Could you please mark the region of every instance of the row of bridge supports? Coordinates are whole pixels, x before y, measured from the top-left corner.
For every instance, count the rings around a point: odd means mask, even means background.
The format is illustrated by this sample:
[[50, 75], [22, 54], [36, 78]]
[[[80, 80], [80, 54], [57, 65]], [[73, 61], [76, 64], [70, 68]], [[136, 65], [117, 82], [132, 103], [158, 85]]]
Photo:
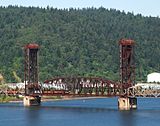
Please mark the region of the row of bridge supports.
[[[24, 47], [25, 52], [25, 94], [23, 102], [24, 102], [24, 106], [40, 105], [41, 101], [41, 90], [38, 83], [38, 54], [39, 46], [36, 44], [29, 44]], [[135, 80], [135, 73], [134, 54], [134, 44], [135, 44], [133, 40], [129, 40], [123, 39], [119, 41], [120, 53], [120, 86], [121, 84], [120, 90], [126, 89], [132, 86], [134, 86]], [[119, 95], [118, 102], [118, 108], [121, 110], [128, 110], [137, 108], [137, 98], [133, 97], [129, 97], [128, 95], [123, 95], [123, 93]]]
[[[119, 110], [125, 110], [136, 109], [137, 107], [137, 98], [133, 97], [119, 97], [118, 100], [118, 106]], [[23, 102], [24, 104], [24, 106], [37, 106], [41, 104], [41, 97], [39, 96], [24, 96]]]
[[[119, 110], [125, 110], [136, 109], [137, 107], [137, 98], [133, 97], [119, 97], [118, 100], [118, 106]], [[24, 104], [24, 106], [37, 106], [41, 104], [41, 97], [39, 96], [24, 96], [23, 102]]]

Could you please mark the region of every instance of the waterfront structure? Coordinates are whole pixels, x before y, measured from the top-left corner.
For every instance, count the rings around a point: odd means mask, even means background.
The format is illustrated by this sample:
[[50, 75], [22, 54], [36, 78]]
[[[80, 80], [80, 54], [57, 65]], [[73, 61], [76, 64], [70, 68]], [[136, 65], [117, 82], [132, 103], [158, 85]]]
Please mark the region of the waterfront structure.
[[[59, 95], [63, 96], [88, 97], [112, 97], [119, 96], [118, 101], [118, 106], [120, 110], [128, 110], [133, 108], [137, 108], [137, 100], [132, 94], [134, 93], [129, 93], [133, 91], [134, 90], [127, 90], [130, 89], [135, 83], [135, 74], [134, 53], [134, 46], [135, 44], [133, 40], [122, 39], [119, 41], [120, 53], [120, 82], [113, 82], [113, 81], [100, 78], [84, 77], [61, 77], [53, 78], [44, 82], [44, 87], [41, 87], [38, 82], [38, 54], [39, 46], [36, 44], [30, 44], [26, 45], [24, 49], [25, 53], [25, 69], [24, 73], [25, 77], [25, 91], [24, 104], [25, 106], [40, 105], [41, 99], [41, 95], [48, 95], [55, 96]], [[49, 85], [50, 89], [47, 88]]]
[[122, 86], [121, 88], [121, 92], [127, 92], [127, 94], [125, 95], [120, 96], [118, 99], [118, 106], [120, 110], [128, 110], [132, 108], [137, 108], [137, 98], [133, 96], [129, 96], [129, 94], [128, 89], [133, 86], [135, 85], [135, 70], [134, 53], [134, 48], [135, 42], [133, 40], [129, 40], [123, 39], [119, 41], [120, 55], [120, 82]]
[[24, 65], [25, 69], [24, 73], [25, 83], [25, 89], [24, 104], [25, 106], [36, 105], [40, 105], [41, 99], [41, 89], [38, 79], [39, 81], [38, 72], [38, 54], [39, 46], [40, 45], [32, 43], [34, 44], [29, 44], [24, 47], [25, 62]]

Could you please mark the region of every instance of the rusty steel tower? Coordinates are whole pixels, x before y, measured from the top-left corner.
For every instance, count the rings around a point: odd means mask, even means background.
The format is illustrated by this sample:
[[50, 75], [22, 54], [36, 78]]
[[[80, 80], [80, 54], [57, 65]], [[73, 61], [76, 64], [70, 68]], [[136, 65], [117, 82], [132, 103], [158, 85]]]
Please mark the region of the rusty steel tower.
[[120, 110], [125, 110], [136, 109], [137, 107], [137, 98], [133, 96], [130, 96], [130, 94], [132, 92], [133, 95], [134, 90], [131, 90], [131, 92], [130, 91], [131, 87], [135, 85], [135, 67], [134, 50], [135, 42], [133, 40], [127, 39], [122, 39], [119, 41], [120, 55], [120, 75], [121, 91], [121, 97], [118, 98], [118, 106]]
[[40, 92], [40, 87], [38, 83], [38, 56], [39, 45], [37, 44], [29, 44], [24, 47], [25, 63], [24, 62], [25, 66], [24, 64], [25, 68], [24, 74], [25, 88], [25, 95], [28, 96], [39, 96]]
[[127, 39], [122, 39], [119, 41], [120, 55], [120, 83], [125, 87], [123, 88], [128, 88], [132, 86], [134, 86], [135, 82], [135, 63], [134, 52], [134, 48], [135, 42], [133, 40]]

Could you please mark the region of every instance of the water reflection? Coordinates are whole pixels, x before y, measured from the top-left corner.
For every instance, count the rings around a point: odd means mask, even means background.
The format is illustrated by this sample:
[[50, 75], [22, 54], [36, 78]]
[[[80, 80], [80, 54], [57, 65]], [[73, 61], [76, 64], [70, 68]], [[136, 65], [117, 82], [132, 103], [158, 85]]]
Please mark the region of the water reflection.
[[131, 110], [127, 111], [120, 111], [120, 118], [119, 116], [120, 120], [121, 126], [136, 126], [136, 122], [134, 114], [134, 112], [135, 114], [137, 110]]
[[115, 99], [94, 99], [96, 100], [92, 100], [86, 101], [84, 102], [80, 100], [74, 101], [44, 102], [41, 106], [31, 107], [24, 107], [22, 103], [14, 103], [0, 104], [0, 113], [1, 111], [0, 120], [0, 126], [35, 126], [89, 126], [144, 126], [142, 125], [149, 126], [159, 126], [159, 123], [158, 123], [160, 119], [159, 114], [160, 116], [160, 99], [141, 99], [139, 102], [138, 108], [137, 110], [127, 111], [119, 111], [117, 107], [117, 100]]
[[31, 107], [25, 107], [25, 114], [24, 115], [27, 121], [26, 120], [26, 125], [29, 126], [38, 126], [39, 125], [40, 119], [41, 113], [40, 115], [41, 107], [39, 106], [33, 106]]
[[92, 107], [94, 108], [88, 107], [76, 107], [62, 106], [41, 106], [41, 109], [51, 110], [64, 111], [72, 111], [87, 112], [101, 112], [110, 111], [114, 111], [117, 109], [112, 109], [102, 108], [98, 108]]

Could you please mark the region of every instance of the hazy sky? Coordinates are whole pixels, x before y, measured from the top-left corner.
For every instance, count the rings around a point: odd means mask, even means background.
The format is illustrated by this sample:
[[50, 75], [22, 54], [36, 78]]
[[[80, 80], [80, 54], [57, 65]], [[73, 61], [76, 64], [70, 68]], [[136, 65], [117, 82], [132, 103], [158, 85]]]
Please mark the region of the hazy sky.
[[55, 8], [55, 7], [60, 8], [69, 8], [71, 7], [76, 8], [93, 7], [97, 7], [97, 8], [102, 6], [106, 8], [114, 8], [122, 11], [123, 10], [126, 12], [134, 12], [134, 14], [140, 13], [145, 16], [160, 16], [160, 0], [0, 0], [0, 5], [3, 6], [14, 5], [29, 6], [33, 6], [38, 7], [36, 6], [42, 7], [46, 7], [48, 4], [51, 8], [51, 6]]

